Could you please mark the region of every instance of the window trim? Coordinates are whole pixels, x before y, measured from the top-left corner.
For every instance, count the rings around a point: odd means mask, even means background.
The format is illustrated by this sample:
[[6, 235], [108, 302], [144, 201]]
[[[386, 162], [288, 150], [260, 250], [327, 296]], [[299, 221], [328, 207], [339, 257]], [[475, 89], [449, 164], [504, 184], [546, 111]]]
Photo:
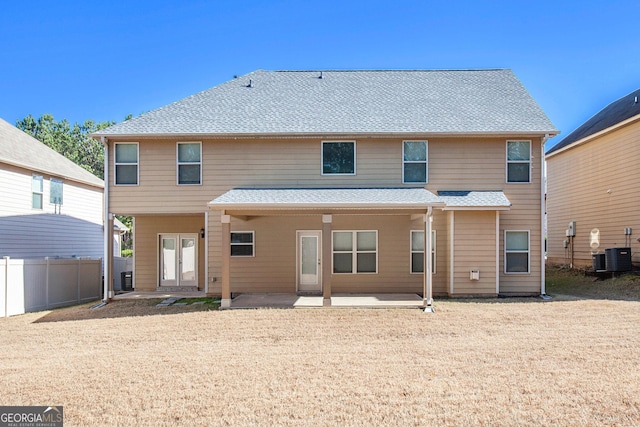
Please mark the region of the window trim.
[[[420, 253], [424, 254], [424, 251], [414, 251], [412, 243], [413, 243], [413, 233], [424, 233], [424, 230], [410, 230], [410, 242], [409, 240], [410, 257], [409, 270], [410, 274], [423, 275], [425, 271], [421, 272], [413, 272], [413, 253]], [[436, 253], [436, 243], [437, 239], [436, 230], [432, 229], [432, 245], [431, 249], [432, 263], [432, 275], [436, 275], [436, 262], [437, 258]]]
[[[235, 231], [230, 231], [230, 257], [239, 258], [251, 258], [255, 257], [255, 231], [237, 231], [233, 230]], [[231, 246], [251, 246], [252, 250], [252, 255], [233, 255], [231, 252]], [[231, 234], [251, 234], [252, 238], [251, 243], [233, 243], [231, 240]]]
[[[183, 186], [190, 186], [202, 185], [202, 172], [203, 167], [202, 156], [202, 141], [177, 141], [176, 144], [176, 185]], [[200, 160], [197, 162], [179, 162], [179, 146], [182, 144], [198, 144], [200, 152]], [[199, 183], [179, 183], [180, 176], [179, 171], [181, 165], [199, 165]]]
[[[364, 274], [373, 275], [379, 273], [379, 243], [378, 230], [332, 230], [331, 239], [331, 274], [336, 275], [351, 275]], [[376, 237], [376, 247], [375, 251], [357, 251], [357, 232], [374, 232]], [[357, 255], [360, 253], [375, 253], [376, 257], [376, 263], [375, 272], [358, 272], [357, 259]], [[334, 272], [334, 253], [352, 253], [352, 272]], [[334, 237], [335, 233], [352, 233], [352, 251], [334, 251]]]
[[[115, 142], [114, 145], [113, 155], [114, 173], [113, 180], [114, 186], [138, 186], [140, 182], [140, 159], [139, 142]], [[136, 147], [137, 161], [134, 163], [117, 163], [116, 158], [117, 145], [135, 145]], [[125, 184], [121, 183], [117, 183], [117, 166], [121, 165], [129, 165], [127, 166], [136, 165], [136, 183], [134, 184], [129, 183]]]
[[[513, 275], [524, 275], [531, 274], [531, 234], [530, 230], [504, 230], [504, 274]], [[510, 253], [527, 253], [527, 272], [507, 272], [507, 255]], [[527, 250], [507, 250], [507, 234], [511, 232], [521, 232], [519, 233], [527, 232]]]
[[[405, 184], [425, 184], [429, 182], [429, 178], [428, 155], [428, 140], [402, 140], [402, 182]], [[405, 142], [425, 142], [425, 161], [409, 161], [405, 160]], [[425, 181], [421, 182], [420, 181], [410, 182], [405, 181], [405, 164], [421, 164], [423, 163], [425, 164]]]
[[[530, 184], [532, 181], [532, 140], [507, 140], [505, 148], [505, 157], [506, 161], [505, 166], [505, 175], [506, 183], [511, 184]], [[509, 152], [508, 148], [510, 142], [529, 142], [529, 160], [526, 161], [522, 160], [509, 160]], [[529, 167], [528, 181], [509, 181], [509, 163], [517, 163], [519, 164], [528, 163]]]
[[[321, 176], [355, 176], [357, 173], [357, 145], [355, 140], [329, 140], [325, 141], [321, 141], [321, 154], [320, 158]], [[324, 173], [324, 143], [353, 143], [354, 150], [353, 155], [353, 173]]]
[[[44, 179], [42, 175], [33, 174], [31, 182], [31, 208], [37, 210], [44, 210]], [[36, 194], [40, 196], [40, 207], [35, 207], [33, 201], [33, 196]], [[34, 181], [40, 181], [40, 191], [34, 191], [33, 186]]]

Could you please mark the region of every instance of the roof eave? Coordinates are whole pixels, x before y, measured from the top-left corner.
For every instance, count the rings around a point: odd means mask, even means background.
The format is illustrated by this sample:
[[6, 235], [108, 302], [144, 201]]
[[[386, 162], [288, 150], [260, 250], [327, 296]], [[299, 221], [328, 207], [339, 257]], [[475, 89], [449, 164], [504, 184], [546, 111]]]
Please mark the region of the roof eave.
[[293, 139], [314, 138], [359, 137], [365, 137], [369, 138], [378, 137], [382, 138], [418, 136], [423, 137], [513, 137], [547, 137], [558, 135], [559, 131], [554, 129], [537, 131], [527, 130], [520, 130], [493, 132], [435, 132], [431, 131], [391, 132], [315, 132], [303, 133], [299, 132], [283, 133], [279, 132], [269, 133], [132, 133], [110, 134], [99, 133], [89, 134], [93, 138], [99, 140], [103, 137], [110, 139], [129, 139], [184, 138], [229, 139], [261, 139], [284, 138]]
[[510, 210], [510, 206], [446, 206], [441, 210], [446, 211], [456, 211], [460, 210], [461, 211], [506, 211]]
[[357, 204], [335, 203], [318, 203], [296, 204], [280, 203], [258, 204], [226, 204], [208, 203], [209, 209], [214, 210], [246, 211], [271, 210], [306, 211], [329, 209], [360, 210], [423, 210], [429, 207], [443, 207], [445, 203], [437, 202], [432, 202], [428, 203], [391, 204], [379, 203], [361, 203]]
[[551, 152], [545, 154], [545, 160], [550, 158], [556, 155], [571, 149], [589, 142], [602, 136], [634, 122], [640, 120], [640, 114], [638, 114], [600, 131], [582, 138], [578, 140], [573, 142], [566, 146]]
[[103, 189], [104, 187], [104, 182], [96, 177], [96, 179], [101, 181], [102, 183], [85, 180], [59, 173], [25, 164], [5, 159], [0, 159], [0, 163], [2, 163], [21, 168], [27, 170], [40, 173], [54, 177], [62, 178], [66, 180], [75, 182], [98, 188]]

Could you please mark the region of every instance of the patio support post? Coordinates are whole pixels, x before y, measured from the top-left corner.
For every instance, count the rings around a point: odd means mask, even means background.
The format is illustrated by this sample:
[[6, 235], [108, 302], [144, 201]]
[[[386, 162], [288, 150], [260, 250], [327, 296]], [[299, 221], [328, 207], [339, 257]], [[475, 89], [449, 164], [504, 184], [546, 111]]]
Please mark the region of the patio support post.
[[221, 308], [230, 308], [231, 304], [230, 277], [230, 251], [231, 253], [230, 244], [230, 216], [225, 214], [224, 215], [224, 210], [221, 216], [222, 232], [221, 240], [222, 250], [222, 272], [221, 295]]
[[322, 278], [323, 300], [323, 306], [331, 306], [331, 260], [331, 244], [332, 222], [332, 215], [322, 215], [322, 221], [323, 225], [322, 232]]
[[433, 219], [431, 206], [429, 206], [427, 213], [424, 217], [425, 222], [424, 237], [424, 257], [425, 255], [424, 264], [424, 285], [423, 304], [426, 310], [432, 311], [433, 298], [432, 297], [432, 273], [433, 269], [432, 262], [432, 223]]

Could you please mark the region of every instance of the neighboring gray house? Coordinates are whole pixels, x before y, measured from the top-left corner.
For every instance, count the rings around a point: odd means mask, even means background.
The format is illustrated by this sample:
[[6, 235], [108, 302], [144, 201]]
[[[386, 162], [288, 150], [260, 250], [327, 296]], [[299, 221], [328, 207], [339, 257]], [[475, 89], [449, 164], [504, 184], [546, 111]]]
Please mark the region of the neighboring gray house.
[[103, 236], [103, 181], [39, 141], [6, 122], [0, 118], [0, 213], [0, 257], [20, 258], [24, 259], [50, 257], [83, 257], [102, 258], [104, 249]]

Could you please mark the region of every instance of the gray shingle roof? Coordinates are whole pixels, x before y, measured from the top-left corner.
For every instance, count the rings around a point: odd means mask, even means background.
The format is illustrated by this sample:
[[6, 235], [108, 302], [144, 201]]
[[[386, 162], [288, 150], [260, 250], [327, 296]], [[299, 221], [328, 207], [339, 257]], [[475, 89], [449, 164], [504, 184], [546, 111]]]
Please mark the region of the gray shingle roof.
[[512, 205], [502, 191], [440, 191], [437, 196], [424, 188], [366, 188], [332, 189], [263, 188], [241, 189], [230, 190], [209, 202], [209, 207], [216, 210], [229, 209], [302, 209], [337, 208], [353, 209], [372, 208], [384, 209], [423, 208], [429, 205], [452, 209], [459, 208], [482, 209], [507, 209]]
[[592, 117], [551, 148], [546, 154], [550, 154], [582, 139], [609, 128], [635, 116], [640, 115], [640, 88], [613, 102]]
[[330, 207], [341, 208], [397, 208], [417, 208], [440, 203], [438, 197], [423, 188], [378, 188], [372, 189], [360, 188], [352, 189], [233, 189], [225, 193], [209, 202], [209, 207], [215, 209], [239, 209], [243, 208], [280, 209], [284, 208], [309, 209]]
[[439, 199], [445, 203], [448, 208], [472, 208], [476, 209], [483, 208], [508, 208], [512, 205], [502, 191], [439, 191], [438, 193]]
[[76, 181], [103, 188], [104, 184], [102, 180], [34, 138], [0, 118], [0, 163], [7, 163], [27, 169], [71, 180]]
[[512, 72], [505, 69], [491, 70], [337, 71], [256, 71], [103, 130], [96, 132], [95, 136], [172, 135], [356, 134], [452, 133], [456, 134], [521, 133], [558, 133], [554, 126]]

